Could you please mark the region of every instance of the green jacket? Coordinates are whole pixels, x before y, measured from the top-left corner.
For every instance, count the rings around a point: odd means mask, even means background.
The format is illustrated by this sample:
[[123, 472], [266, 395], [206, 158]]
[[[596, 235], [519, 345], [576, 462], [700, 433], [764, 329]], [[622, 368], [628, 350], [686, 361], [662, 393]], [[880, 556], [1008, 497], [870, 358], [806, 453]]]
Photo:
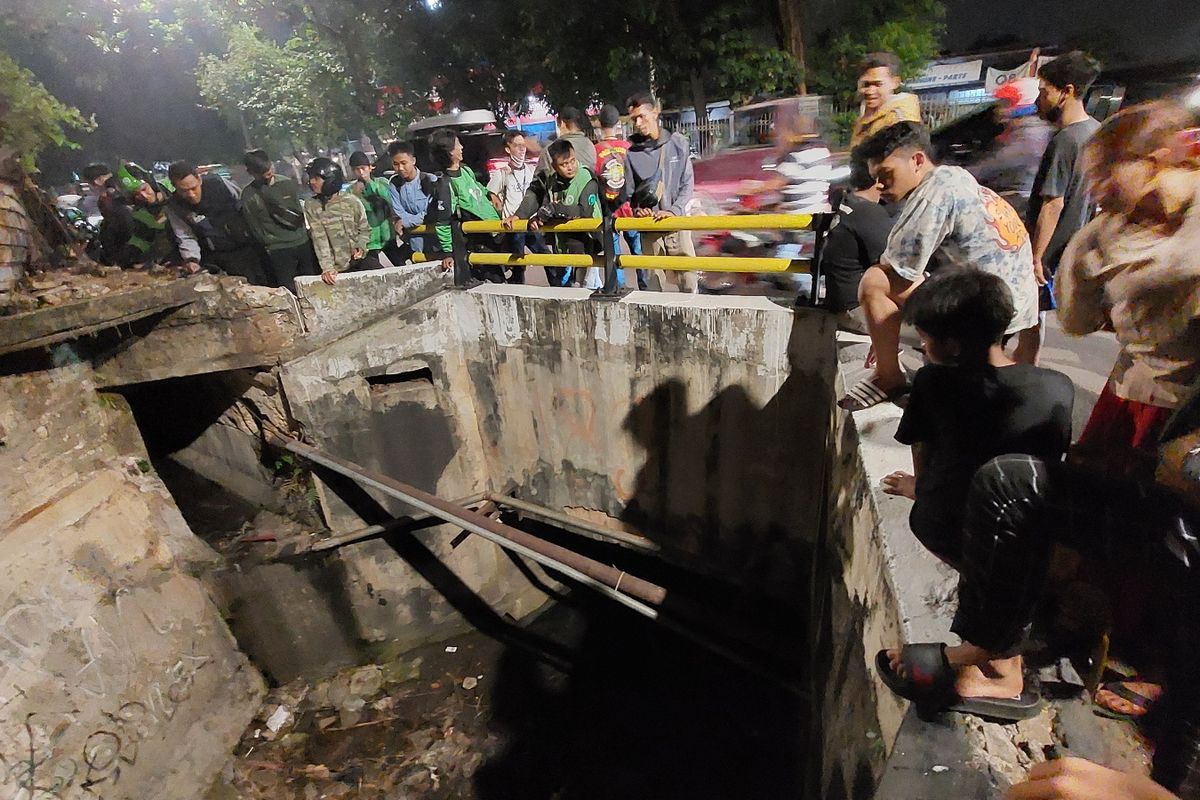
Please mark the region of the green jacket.
[[323, 203], [321, 198], [313, 197], [304, 201], [303, 208], [321, 271], [344, 271], [351, 265], [353, 249], [367, 250], [371, 232], [363, 203], [354, 195], [343, 192], [333, 196]]
[[[588, 168], [581, 165], [573, 179], [567, 181], [553, 172], [540, 175], [532, 182], [517, 212], [519, 218], [530, 219], [536, 216], [544, 223], [584, 218], [598, 219], [602, 217], [598, 183], [593, 172]], [[599, 231], [594, 234], [581, 233], [548, 235], [558, 251], [566, 251], [558, 239], [567, 238], [600, 244]]]
[[499, 220], [499, 215], [488, 199], [486, 188], [479, 183], [470, 167], [463, 164], [457, 172], [442, 172], [434, 184], [434, 191], [427, 210], [426, 223], [433, 226], [436, 236], [438, 253], [449, 255], [453, 252], [451, 221], [455, 217], [465, 220]]
[[302, 246], [308, 239], [299, 193], [300, 187], [294, 180], [277, 176], [269, 186], [257, 180], [253, 181], [242, 190], [242, 213], [253, 237], [268, 251]]
[[361, 194], [354, 191], [359, 184], [357, 180], [351, 183], [347, 191], [358, 196], [365, 206], [368, 222], [371, 228], [371, 236], [367, 250], [381, 250], [393, 240], [395, 234], [391, 209], [389, 184], [385, 179], [376, 178], [367, 182], [363, 187]]

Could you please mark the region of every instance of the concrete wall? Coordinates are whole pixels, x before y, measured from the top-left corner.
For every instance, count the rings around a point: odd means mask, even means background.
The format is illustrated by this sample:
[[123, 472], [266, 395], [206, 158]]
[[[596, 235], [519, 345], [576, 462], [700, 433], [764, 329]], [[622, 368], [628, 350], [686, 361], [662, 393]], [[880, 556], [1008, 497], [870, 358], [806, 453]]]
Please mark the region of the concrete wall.
[[256, 711], [264, 691], [261, 678], [240, 653], [210, 597], [192, 571], [214, 561], [215, 555], [192, 535], [160, 480], [151, 472], [132, 417], [119, 398], [99, 398], [83, 366], [67, 366], [52, 371], [0, 379], [0, 474], [6, 475], [0, 498], [0, 797], [127, 798], [201, 796]]

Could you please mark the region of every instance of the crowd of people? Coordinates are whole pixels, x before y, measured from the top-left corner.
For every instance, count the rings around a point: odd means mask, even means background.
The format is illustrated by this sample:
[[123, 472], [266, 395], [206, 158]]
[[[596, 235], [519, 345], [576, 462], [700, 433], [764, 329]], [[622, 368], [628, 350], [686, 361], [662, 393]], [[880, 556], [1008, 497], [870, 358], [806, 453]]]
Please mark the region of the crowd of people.
[[[1010, 798], [1200, 799], [1200, 577], [1200, 336], [1200, 155], [1180, 135], [1196, 125], [1191, 112], [1169, 99], [1133, 107], [1102, 123], [1089, 115], [1085, 101], [1101, 67], [1083, 52], [1069, 52], [997, 93], [1005, 131], [991, 154], [966, 168], [940, 163], [915, 97], [901, 92], [900, 61], [887, 52], [868, 55], [860, 70], [861, 113], [853, 129], [849, 179], [830, 191], [831, 224], [823, 247], [824, 307], [842, 326], [870, 334], [869, 374], [838, 402], [852, 412], [892, 401], [905, 407], [895, 438], [912, 447], [913, 469], [887, 476], [884, 491], [913, 499], [910, 526], [921, 543], [960, 574], [955, 644], [910, 644], [879, 652], [876, 667], [887, 686], [924, 706], [1017, 721], [1038, 713], [1041, 698], [1026, 682], [1022, 652], [1038, 608], [1078, 577], [1104, 584], [1127, 607], [1109, 615], [1115, 643], [1128, 629], [1176, 634], [1157, 676], [1106, 683], [1094, 699], [1112, 715], [1159, 717], [1153, 781], [1071, 759], [1040, 766]], [[185, 271], [218, 270], [264, 285], [291, 287], [297, 275], [316, 275], [332, 286], [343, 272], [411, 262], [416, 252], [450, 270], [468, 252], [599, 254], [622, 243], [595, 232], [557, 232], [550, 223], [607, 216], [663, 218], [685, 214], [695, 189], [688, 142], [662, 128], [656, 98], [637, 92], [624, 103], [634, 134], [628, 141], [615, 134], [621, 110], [604, 105], [596, 138], [586, 114], [566, 107], [558, 116], [558, 137], [533, 161], [520, 131], [503, 134], [506, 162], [485, 178], [464, 163], [462, 140], [451, 130], [437, 130], [427, 140], [434, 172], [420, 170], [412, 142], [393, 142], [382, 166], [360, 153], [350, 156], [350, 176], [331, 158], [316, 158], [306, 167], [310, 197], [259, 149], [245, 154], [252, 181], [243, 188], [183, 161], [172, 164], [164, 181], [128, 163], [113, 176], [100, 164], [84, 173], [100, 192], [104, 257], [126, 266], [176, 258]], [[1122, 350], [1078, 441], [1071, 430], [1074, 387], [1067, 375], [1038, 366], [1048, 310], [1068, 334], [1114, 331]], [[625, 234], [632, 253], [695, 255], [689, 233]], [[903, 323], [914, 326], [927, 364], [910, 378], [899, 360]], [[599, 268], [547, 267], [548, 283], [601, 288]], [[1074, 547], [1097, 564], [1048, 578], [1055, 545]], [[454, 220], [495, 220], [505, 234], [469, 234], [466, 249], [454, 240]], [[523, 267], [471, 266], [476, 280], [522, 283]], [[1180, 612], [1147, 627], [1144, 616], [1160, 610], [1140, 574]], [[638, 271], [638, 288], [666, 288], [665, 270]], [[811, 188], [810, 159], [800, 156], [792, 178]], [[671, 271], [681, 291], [697, 291], [695, 274]], [[796, 136], [796, 152], [822, 145], [807, 134]]]
[[[558, 115], [558, 137], [533, 160], [523, 133], [509, 130], [502, 135], [507, 159], [483, 177], [464, 162], [462, 141], [452, 129], [436, 130], [427, 141], [432, 173], [418, 168], [415, 143], [399, 140], [388, 145], [386, 163], [375, 163], [362, 151], [349, 155], [349, 176], [335, 159], [320, 156], [306, 165], [307, 189], [277, 172], [270, 156], [260, 149], [246, 152], [243, 163], [252, 180], [243, 187], [183, 160], [172, 163], [162, 178], [132, 163], [123, 163], [115, 174], [104, 164], [93, 164], [82, 173], [103, 219], [95, 252], [100, 260], [129, 268], [155, 264], [175, 264], [186, 274], [206, 270], [240, 276], [257, 285], [293, 288], [297, 276], [315, 275], [334, 286], [340, 273], [412, 263], [416, 252], [448, 269], [467, 252], [601, 254], [606, 247], [620, 248], [620, 236], [606, 243], [599, 234], [541, 232], [548, 223], [605, 215], [663, 217], [684, 214], [694, 189], [688, 141], [659, 125], [659, 103], [647, 92], [628, 98], [625, 106], [635, 133], [629, 140], [616, 134], [622, 111], [608, 103], [599, 110], [599, 139], [593, 142], [591, 120], [577, 108], [563, 108]], [[628, 231], [623, 239], [632, 253], [695, 254], [688, 232], [643, 235]], [[546, 271], [550, 285], [601, 288], [601, 269], [552, 267]], [[469, 234], [467, 249], [456, 254], [452, 221], [502, 221], [506, 234]], [[525, 267], [470, 267], [472, 278], [482, 281], [524, 283]], [[639, 289], [663, 289], [665, 271], [637, 271]], [[695, 273], [682, 273], [678, 280], [684, 291], [697, 291]], [[514, 230], [517, 220], [527, 221], [527, 231]]]
[[[952, 628], [960, 644], [912, 643], [879, 652], [875, 669], [889, 688], [925, 708], [1016, 721], [1041, 713], [1041, 698], [1026, 678], [1024, 652], [1036, 621], [1041, 637], [1063, 636], [1059, 618], [1037, 616], [1046, 607], [1094, 618], [1090, 635], [1132, 660], [1140, 675], [1115, 674], [1093, 696], [1100, 713], [1146, 722], [1156, 745], [1151, 780], [1070, 758], [1040, 766], [1008, 798], [1200, 799], [1200, 612], [1200, 305], [1200, 153], [1183, 135], [1197, 125], [1193, 111], [1170, 99], [1135, 106], [1102, 123], [1089, 116], [1085, 102], [1100, 65], [1081, 52], [1070, 52], [1040, 67], [1035, 96], [1027, 81], [1009, 88], [1002, 99], [1006, 132], [996, 152], [968, 169], [939, 163], [929, 135], [906, 100], [896, 100], [899, 81], [886, 56], [869, 59], [862, 70], [863, 115], [855, 129], [856, 185], [837, 211], [847, 246], [858, 242], [858, 264], [827, 264], [835, 311], [854, 311], [871, 339], [870, 375], [851, 388], [839, 404], [853, 412], [891, 401], [904, 408], [895, 439], [912, 447], [913, 468], [886, 476], [883, 491], [912, 499], [910, 530], [931, 553], [959, 573], [958, 607]], [[1111, 330], [1122, 349], [1079, 439], [1072, 440], [1074, 388], [1069, 376], [1038, 366], [1047, 312], [1054, 309], [1063, 332], [1078, 335]], [[903, 323], [915, 328], [926, 364], [910, 378], [899, 361]], [[1101, 588], [1111, 603], [1069, 609], [1081, 583]], [[877, 194], [896, 214], [864, 226]], [[1076, 551], [1076, 559], [1052, 559], [1058, 545]], [[847, 296], [857, 274], [857, 298]]]

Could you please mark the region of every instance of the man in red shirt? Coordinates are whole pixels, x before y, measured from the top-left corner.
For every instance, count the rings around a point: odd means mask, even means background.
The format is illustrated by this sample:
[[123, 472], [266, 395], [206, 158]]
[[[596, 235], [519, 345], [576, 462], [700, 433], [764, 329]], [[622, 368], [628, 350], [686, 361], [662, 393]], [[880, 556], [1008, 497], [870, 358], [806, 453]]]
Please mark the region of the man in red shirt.
[[[605, 214], [611, 214], [616, 217], [632, 217], [626, 183], [626, 157], [631, 144], [628, 140], [618, 137], [616, 131], [620, 116], [619, 110], [613, 104], [604, 104], [599, 114], [601, 137], [596, 144], [597, 159], [595, 169]], [[631, 254], [641, 255], [640, 233], [636, 231], [625, 231], [624, 236]], [[645, 290], [648, 284], [646, 270], [637, 270], [638, 289]], [[620, 252], [619, 237], [614, 233], [613, 247], [616, 254]], [[624, 286], [622, 273], [618, 270], [618, 285]]]

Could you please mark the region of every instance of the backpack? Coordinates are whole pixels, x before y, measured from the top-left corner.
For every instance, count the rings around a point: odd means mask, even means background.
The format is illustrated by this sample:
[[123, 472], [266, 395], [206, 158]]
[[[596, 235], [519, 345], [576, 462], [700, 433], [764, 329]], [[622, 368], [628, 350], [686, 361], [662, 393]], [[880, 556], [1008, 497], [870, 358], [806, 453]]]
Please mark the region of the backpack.
[[597, 150], [597, 163], [595, 167], [595, 174], [600, 187], [603, 199], [608, 207], [617, 204], [624, 192], [626, 184], [626, 150], [609, 143]]

